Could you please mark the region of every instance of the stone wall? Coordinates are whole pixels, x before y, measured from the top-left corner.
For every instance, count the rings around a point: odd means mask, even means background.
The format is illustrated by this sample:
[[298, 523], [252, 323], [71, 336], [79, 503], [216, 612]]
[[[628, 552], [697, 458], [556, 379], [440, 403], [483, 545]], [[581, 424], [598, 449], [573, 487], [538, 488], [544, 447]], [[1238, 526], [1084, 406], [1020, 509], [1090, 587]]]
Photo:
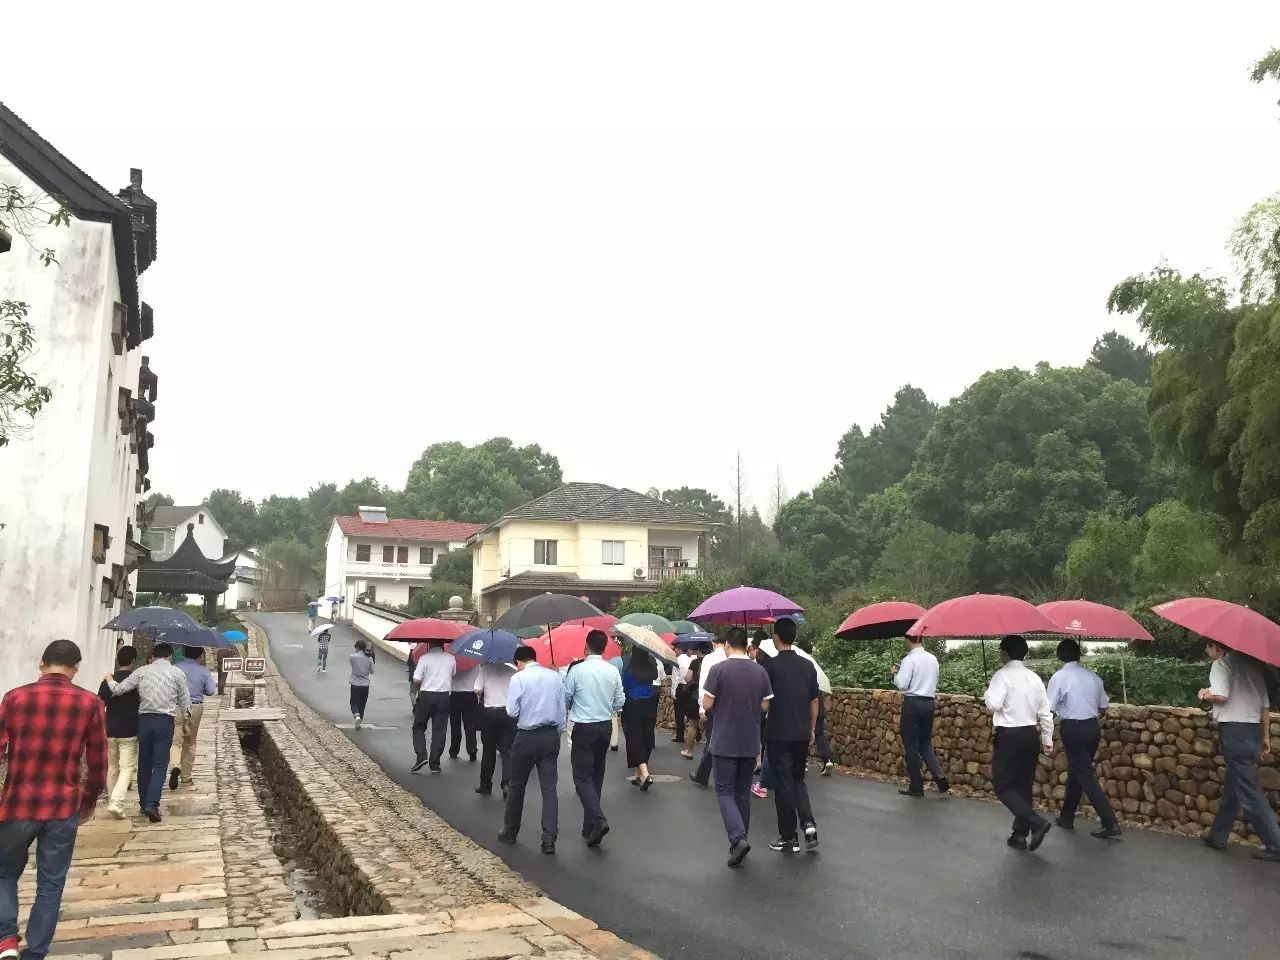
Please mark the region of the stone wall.
[[[1196, 836], [1210, 824], [1217, 811], [1225, 767], [1217, 752], [1215, 724], [1203, 710], [1189, 708], [1113, 705], [1104, 717], [1097, 766], [1099, 780], [1126, 824], [1162, 828]], [[854, 773], [889, 779], [906, 778], [898, 724], [902, 697], [896, 690], [836, 689], [827, 717], [826, 732], [837, 762]], [[991, 776], [992, 725], [990, 710], [972, 696], [938, 696], [933, 743], [947, 777], [960, 793], [993, 799]], [[1060, 809], [1067, 779], [1066, 758], [1059, 741], [1053, 757], [1041, 757], [1034, 790], [1038, 805], [1050, 810]], [[1273, 805], [1280, 811], [1280, 718], [1273, 713], [1270, 726], [1272, 750], [1260, 763], [1260, 780]], [[670, 727], [672, 717], [670, 697], [664, 693], [660, 722]], [[1257, 837], [1238, 820], [1233, 835], [1257, 843]]]

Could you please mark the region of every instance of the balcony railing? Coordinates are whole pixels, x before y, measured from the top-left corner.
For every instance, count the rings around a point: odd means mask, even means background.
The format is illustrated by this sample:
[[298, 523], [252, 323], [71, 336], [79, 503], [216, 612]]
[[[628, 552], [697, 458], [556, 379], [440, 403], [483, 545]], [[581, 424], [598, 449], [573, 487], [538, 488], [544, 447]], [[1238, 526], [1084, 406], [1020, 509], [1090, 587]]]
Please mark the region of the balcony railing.
[[665, 566], [663, 567], [650, 567], [647, 571], [647, 579], [651, 581], [665, 581], [697, 576], [698, 568], [694, 566]]
[[416, 563], [390, 563], [379, 561], [348, 561], [347, 571], [348, 576], [367, 577], [375, 577], [395, 579], [431, 579], [433, 565]]

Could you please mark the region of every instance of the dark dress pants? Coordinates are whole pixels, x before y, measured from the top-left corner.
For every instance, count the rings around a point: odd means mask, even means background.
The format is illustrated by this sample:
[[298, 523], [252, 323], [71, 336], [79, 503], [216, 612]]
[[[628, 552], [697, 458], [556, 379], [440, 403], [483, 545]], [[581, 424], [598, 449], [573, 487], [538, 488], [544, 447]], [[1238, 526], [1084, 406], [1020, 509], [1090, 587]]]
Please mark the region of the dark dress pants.
[[366, 710], [370, 690], [370, 686], [360, 686], [350, 685], [350, 709], [353, 717], [359, 716], [363, 718]]
[[626, 744], [627, 762], [628, 767], [635, 768], [642, 764], [648, 763], [655, 745], [655, 732], [659, 698], [655, 695], [644, 699], [628, 699], [624, 705], [621, 718], [621, 724]]
[[480, 726], [482, 749], [480, 772], [480, 786], [487, 790], [492, 788], [494, 772], [498, 757], [501, 756], [501, 786], [506, 786], [510, 778], [510, 762], [511, 750], [516, 730], [516, 720], [508, 715], [505, 707], [485, 707], [482, 712]]
[[175, 717], [163, 714], [141, 713], [139, 717], [137, 787], [141, 810], [158, 809], [165, 781], [175, 726]]
[[1218, 724], [1220, 748], [1226, 765], [1225, 778], [1218, 813], [1208, 832], [1211, 837], [1225, 844], [1242, 805], [1247, 819], [1268, 851], [1280, 852], [1280, 827], [1277, 817], [1260, 785], [1258, 767], [1263, 731], [1260, 723], [1238, 722], [1227, 721]]
[[1063, 820], [1073, 821], [1082, 794], [1086, 795], [1105, 827], [1116, 827], [1118, 823], [1108, 798], [1097, 779], [1094, 768], [1094, 759], [1101, 739], [1099, 722], [1096, 718], [1088, 720], [1060, 720], [1060, 734], [1068, 761], [1068, 781], [1061, 813]]
[[779, 834], [783, 839], [792, 840], [798, 838], [798, 829], [809, 823], [815, 822], [805, 781], [809, 747], [808, 741], [771, 741], [766, 744], [779, 826]]
[[1041, 746], [1037, 726], [996, 728], [992, 767], [994, 791], [997, 797], [1014, 816], [1013, 835], [1025, 838], [1033, 828], [1044, 823], [1044, 819], [1034, 809], [1032, 801], [1032, 789]]
[[[417, 761], [428, 759], [432, 767], [438, 766], [444, 750], [450, 706], [450, 694], [446, 692], [428, 692], [422, 691], [414, 704], [414, 721], [412, 729], [412, 741]], [[431, 729], [431, 742], [429, 756], [427, 750], [425, 733], [429, 725]]]
[[679, 684], [673, 696], [674, 718], [675, 731], [674, 738], [680, 741], [684, 740], [686, 721], [686, 713], [683, 704], [685, 697], [685, 684]]
[[477, 758], [477, 725], [479, 705], [475, 692], [454, 692], [449, 694], [449, 721], [450, 733], [449, 756], [456, 759], [459, 755], [464, 731], [466, 736], [466, 748], [468, 756], [473, 760]]
[[825, 705], [825, 695], [820, 695], [820, 702], [818, 715], [815, 728], [814, 743], [817, 756], [824, 765], [834, 760], [825, 731], [826, 710]]
[[941, 767], [932, 745], [932, 734], [934, 721], [935, 703], [933, 698], [906, 696], [903, 701], [900, 723], [900, 733], [904, 748], [910, 790], [917, 793], [923, 791], [922, 763], [927, 767], [935, 783], [943, 778]]
[[584, 836], [606, 822], [601, 805], [601, 799], [612, 727], [610, 720], [599, 722], [575, 723], [571, 739], [571, 763], [574, 785], [583, 809], [583, 830]]
[[750, 790], [753, 781], [755, 757], [729, 757], [715, 756], [713, 762], [717, 800], [730, 845], [747, 837], [749, 832], [751, 795]]
[[542, 808], [541, 825], [543, 842], [555, 842], [558, 833], [557, 764], [560, 747], [560, 731], [554, 726], [529, 730], [517, 730], [512, 748], [511, 777], [504, 818], [504, 832], [511, 837], [517, 836], [521, 826], [525, 794], [528, 781], [536, 767], [542, 796]]
[[703, 739], [704, 749], [694, 776], [697, 781], [704, 785], [708, 782], [713, 770], [713, 755], [711, 751], [712, 734], [714, 722], [713, 715], [709, 713], [703, 718]]

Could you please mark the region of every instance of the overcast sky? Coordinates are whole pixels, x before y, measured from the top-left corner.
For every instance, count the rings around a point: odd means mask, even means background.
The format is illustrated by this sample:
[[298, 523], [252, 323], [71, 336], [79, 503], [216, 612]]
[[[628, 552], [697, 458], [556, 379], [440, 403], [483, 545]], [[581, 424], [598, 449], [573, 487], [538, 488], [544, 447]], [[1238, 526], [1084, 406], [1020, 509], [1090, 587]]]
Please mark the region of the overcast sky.
[[159, 259], [144, 278], [144, 296], [156, 309], [156, 337], [145, 346], [161, 379], [152, 483], [183, 502], [225, 485], [255, 498], [368, 475], [397, 486], [428, 443], [504, 435], [557, 453], [568, 478], [634, 487], [705, 486], [727, 496], [741, 448], [754, 501], [764, 510], [776, 463], [791, 493], [813, 485], [831, 466], [838, 437], [855, 421], [869, 427], [905, 381], [944, 403], [990, 367], [1081, 363], [1099, 333], [1133, 325], [1105, 314], [1111, 285], [1164, 259], [1185, 270], [1227, 269], [1223, 244], [1234, 220], [1255, 200], [1280, 188], [1280, 88], [1249, 83], [1248, 67], [1280, 39], [1280, 3], [1173, 2], [802, 4], [706, 3], [120, 3], [100, 0], [5, 9], [1, 99], [112, 191], [138, 166], [159, 206]]

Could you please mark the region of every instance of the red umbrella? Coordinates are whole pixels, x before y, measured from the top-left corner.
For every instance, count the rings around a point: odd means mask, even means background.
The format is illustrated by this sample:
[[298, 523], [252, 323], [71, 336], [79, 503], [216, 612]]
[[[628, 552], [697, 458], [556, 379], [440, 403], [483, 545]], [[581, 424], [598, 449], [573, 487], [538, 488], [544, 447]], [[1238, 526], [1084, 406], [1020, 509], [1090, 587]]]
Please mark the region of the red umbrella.
[[430, 640], [451, 641], [458, 638], [463, 633], [474, 629], [468, 624], [461, 624], [436, 618], [419, 618], [400, 623], [387, 634], [385, 639], [402, 642], [417, 642]]
[[[535, 650], [537, 661], [543, 666], [556, 668], [566, 666], [587, 656], [586, 638], [589, 633], [599, 628], [574, 624], [562, 624], [549, 632], [527, 642]], [[621, 656], [621, 647], [610, 637], [603, 656], [607, 659]]]
[[1038, 608], [1065, 632], [1075, 635], [1103, 639], [1154, 641], [1152, 635], [1135, 619], [1123, 610], [1090, 601], [1080, 599], [1056, 601], [1041, 604]]
[[850, 640], [873, 640], [904, 636], [907, 630], [928, 611], [916, 603], [897, 601], [888, 601], [868, 605], [852, 612], [835, 632], [836, 636]]
[[566, 622], [567, 624], [583, 626], [599, 629], [609, 632], [619, 619], [609, 614], [600, 614], [602, 615], [582, 618]]
[[974, 594], [945, 601], [931, 608], [907, 631], [907, 636], [914, 637], [934, 636], [956, 638], [970, 638], [991, 637], [1028, 633], [1063, 633], [1062, 629], [1030, 603], [1017, 598], [999, 595]]
[[1280, 666], [1280, 626], [1252, 609], [1229, 602], [1207, 598], [1184, 598], [1156, 606], [1152, 610], [1163, 618], [1232, 649], [1276, 666]]

